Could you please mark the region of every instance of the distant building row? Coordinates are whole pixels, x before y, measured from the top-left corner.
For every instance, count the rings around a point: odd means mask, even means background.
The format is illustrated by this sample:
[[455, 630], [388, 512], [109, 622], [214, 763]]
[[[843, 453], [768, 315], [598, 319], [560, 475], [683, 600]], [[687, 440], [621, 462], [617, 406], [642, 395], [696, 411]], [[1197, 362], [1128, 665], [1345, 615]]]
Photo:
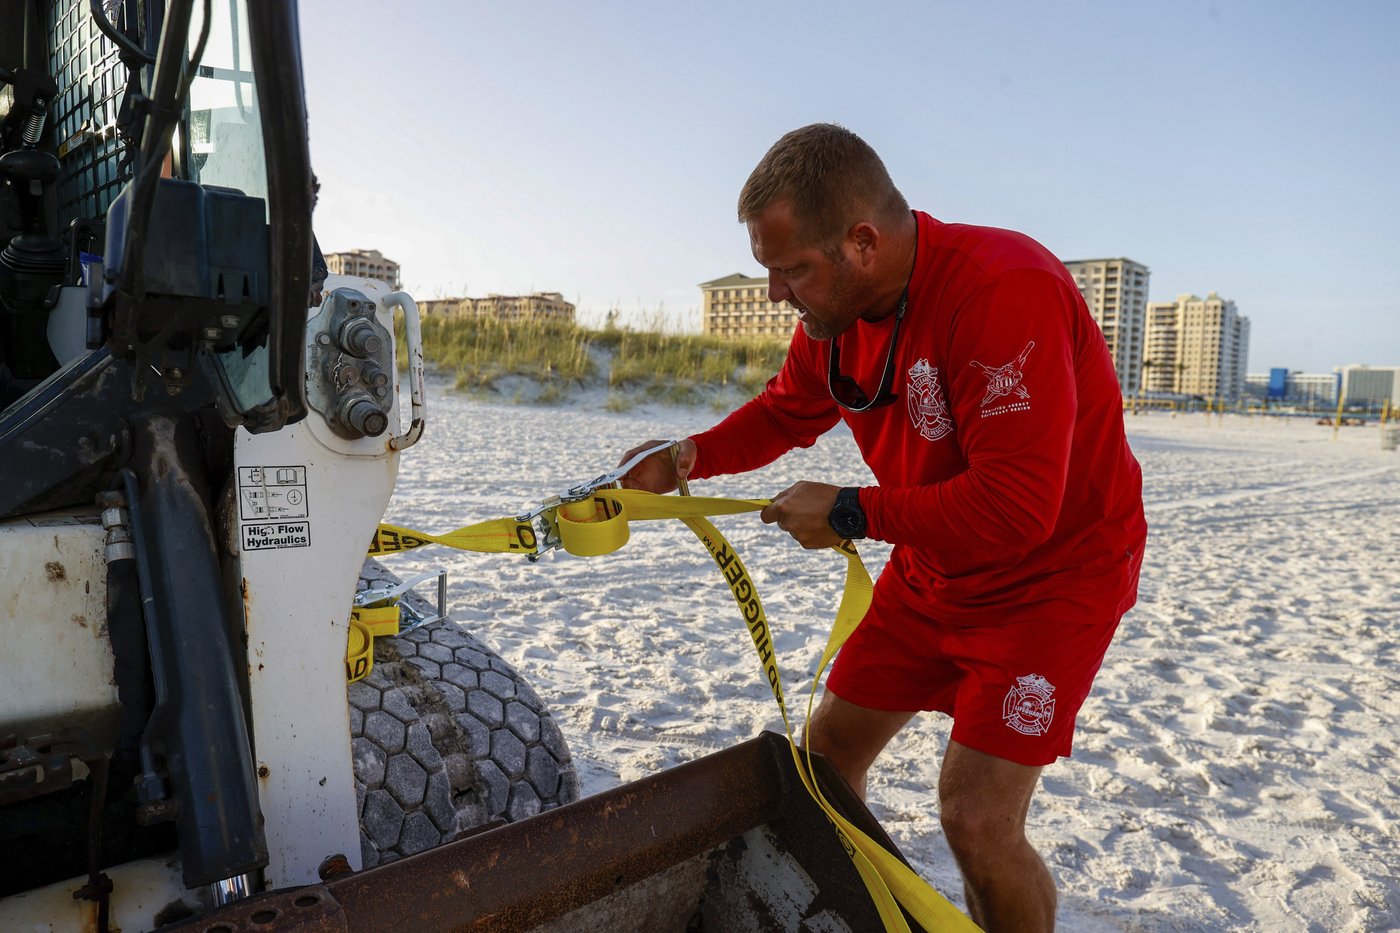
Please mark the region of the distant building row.
[[509, 320], [527, 318], [550, 319], [572, 323], [575, 319], [575, 305], [564, 300], [562, 294], [557, 292], [536, 292], [528, 295], [513, 296], [493, 294], [480, 298], [469, 298], [424, 299], [418, 302], [419, 311], [426, 315], [435, 315], [450, 318], [489, 317]]
[[1266, 373], [1249, 373], [1245, 377], [1244, 395], [1257, 399], [1308, 407], [1335, 405], [1340, 374], [1336, 373], [1307, 373], [1280, 368], [1275, 368]]
[[[1172, 302], [1147, 304], [1149, 270], [1145, 265], [1126, 258], [1072, 260], [1065, 263], [1108, 344], [1124, 396], [1144, 391], [1235, 398], [1243, 389], [1249, 342], [1249, 320], [1229, 301], [1212, 292], [1204, 298], [1183, 294]], [[702, 283], [702, 332], [721, 337], [789, 337], [797, 323], [796, 310], [786, 302], [774, 303], [768, 299], [768, 278], [736, 274]]]
[[[536, 292], [527, 295], [513, 296], [491, 294], [483, 298], [451, 298], [418, 301], [419, 312], [454, 318], [467, 317], [492, 317], [504, 319], [535, 318], [548, 318], [574, 322], [576, 306], [564, 300], [559, 292]], [[401, 287], [399, 264], [387, 258], [378, 250], [352, 250], [345, 252], [325, 254], [329, 273], [378, 279], [397, 289]]]
[[[1268, 373], [1246, 373], [1251, 322], [1229, 301], [1212, 292], [1203, 297], [1181, 294], [1172, 302], [1147, 303], [1149, 269], [1141, 263], [1123, 257], [1066, 261], [1066, 265], [1107, 342], [1124, 396], [1141, 392], [1235, 399], [1243, 394], [1293, 404], [1336, 404], [1339, 392], [1345, 406], [1400, 405], [1400, 367], [1342, 366], [1327, 374], [1309, 374], [1274, 368]], [[787, 302], [773, 303], [768, 296], [768, 278], [736, 274], [701, 283], [703, 333], [725, 337], [789, 338], [797, 322], [797, 311]], [[514, 296], [492, 294], [482, 298], [429, 299], [418, 303], [421, 312], [448, 317], [543, 318], [574, 322], [576, 308], [556, 291]], [[376, 250], [353, 250], [325, 255], [329, 272], [377, 279], [400, 288], [400, 266]]]
[[1268, 373], [1251, 373], [1246, 376], [1245, 393], [1252, 397], [1273, 402], [1309, 407], [1320, 405], [1331, 406], [1337, 403], [1339, 391], [1344, 407], [1382, 408], [1388, 401], [1393, 409], [1400, 404], [1400, 367], [1375, 367], [1358, 364], [1336, 367], [1332, 373], [1312, 374], [1280, 368], [1271, 369]]

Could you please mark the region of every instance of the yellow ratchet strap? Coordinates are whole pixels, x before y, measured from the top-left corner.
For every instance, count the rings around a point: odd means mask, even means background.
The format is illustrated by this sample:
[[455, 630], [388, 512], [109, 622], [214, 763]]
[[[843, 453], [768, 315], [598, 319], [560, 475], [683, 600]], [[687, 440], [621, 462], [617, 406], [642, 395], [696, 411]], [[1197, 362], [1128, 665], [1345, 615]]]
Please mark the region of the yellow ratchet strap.
[[[599, 489], [588, 499], [559, 504], [555, 516], [563, 549], [578, 556], [593, 556], [615, 552], [629, 540], [628, 521], [681, 519], [701, 540], [728, 584], [753, 643], [763, 673], [782, 715], [793, 758], [805, 787], [831, 821], [842, 844], [864, 882], [889, 933], [909, 933], [910, 928], [900, 907], [927, 931], [976, 931], [980, 928], [899, 859], [841, 815], [822, 796], [810, 771], [810, 751], [804, 756], [794, 740], [770, 629], [755, 585], [737, 552], [706, 517], [762, 510], [770, 500], [667, 496], [629, 489]], [[508, 518], [482, 522], [437, 536], [388, 524], [379, 525], [368, 553], [375, 556], [436, 544], [483, 553], [536, 553], [536, 532], [528, 520]], [[872, 599], [873, 585], [853, 542], [845, 541], [835, 548], [848, 562], [844, 593], [808, 699], [808, 723], [818, 681], [828, 664], [865, 615]]]
[[394, 635], [399, 632], [400, 611], [396, 601], [393, 605], [377, 607], [355, 607], [351, 609], [350, 626], [345, 663], [347, 682], [354, 683], [368, 675], [373, 666], [373, 638]]

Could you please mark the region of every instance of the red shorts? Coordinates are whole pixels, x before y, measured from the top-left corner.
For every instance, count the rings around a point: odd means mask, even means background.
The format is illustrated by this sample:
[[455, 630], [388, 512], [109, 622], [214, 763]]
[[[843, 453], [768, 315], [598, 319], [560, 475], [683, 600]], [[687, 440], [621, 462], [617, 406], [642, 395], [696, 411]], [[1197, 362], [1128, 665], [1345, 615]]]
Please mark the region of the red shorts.
[[[836, 657], [826, 688], [845, 701], [869, 708], [894, 711], [941, 711], [954, 717], [951, 739], [967, 747], [1024, 765], [1041, 766], [1070, 754], [1075, 721], [1123, 613], [1134, 602], [1141, 550], [1126, 569], [1127, 591], [1122, 569], [1112, 583], [1112, 595], [1101, 588], [1105, 581], [1079, 580], [1067, 585], [1064, 599], [1046, 598], [1007, 608], [985, 621], [942, 623], [928, 615], [925, 599], [908, 585], [893, 561], [878, 578], [870, 611]], [[1086, 602], [1085, 592], [1102, 593], [1102, 599]]]

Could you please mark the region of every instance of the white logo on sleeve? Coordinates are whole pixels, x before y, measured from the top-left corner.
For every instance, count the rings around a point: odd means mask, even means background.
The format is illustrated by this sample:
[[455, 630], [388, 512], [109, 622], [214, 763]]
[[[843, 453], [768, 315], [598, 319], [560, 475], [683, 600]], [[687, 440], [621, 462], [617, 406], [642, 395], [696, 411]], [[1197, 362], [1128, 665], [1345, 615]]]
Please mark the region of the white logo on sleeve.
[[931, 441], [936, 441], [952, 432], [954, 428], [938, 377], [938, 368], [930, 366], [927, 360], [920, 358], [908, 372], [907, 408], [911, 421], [922, 437]]
[[1018, 678], [1006, 696], [1003, 707], [1003, 719], [1008, 727], [1020, 733], [1031, 736], [1043, 735], [1048, 732], [1053, 718], [1055, 702], [1052, 698], [1055, 688], [1043, 676], [1031, 674]]
[[[977, 367], [987, 378], [988, 382], [986, 394], [981, 402], [983, 418], [1009, 411], [1028, 410], [1030, 393], [1023, 383], [1024, 374], [1022, 368], [1035, 344], [1031, 340], [1015, 360], [999, 367], [990, 367], [977, 361], [972, 361], [970, 365]], [[990, 409], [986, 409], [989, 404], [1013, 394], [1018, 398]]]

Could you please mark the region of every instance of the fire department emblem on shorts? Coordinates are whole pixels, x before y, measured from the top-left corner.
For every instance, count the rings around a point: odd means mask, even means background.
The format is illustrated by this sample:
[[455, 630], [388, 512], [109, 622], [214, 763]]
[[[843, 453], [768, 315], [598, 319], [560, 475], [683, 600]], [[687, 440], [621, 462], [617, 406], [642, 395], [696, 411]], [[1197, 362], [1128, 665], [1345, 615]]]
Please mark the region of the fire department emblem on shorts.
[[930, 366], [926, 359], [919, 359], [908, 372], [908, 385], [907, 400], [908, 410], [912, 423], [925, 439], [935, 441], [947, 435], [954, 429], [938, 378], [938, 368]]
[[1047, 733], [1053, 719], [1055, 701], [1051, 698], [1055, 689], [1043, 676], [1032, 674], [1018, 678], [1004, 700], [1003, 717], [1007, 726], [1020, 733], [1033, 736]]
[[1029, 354], [1036, 344], [1031, 340], [1018, 357], [1011, 362], [996, 368], [990, 367], [974, 360], [970, 364], [980, 369], [988, 380], [987, 392], [980, 404], [984, 407], [998, 399], [1013, 393], [1022, 399], [1029, 399], [1030, 392], [1021, 384], [1024, 376], [1022, 369]]

